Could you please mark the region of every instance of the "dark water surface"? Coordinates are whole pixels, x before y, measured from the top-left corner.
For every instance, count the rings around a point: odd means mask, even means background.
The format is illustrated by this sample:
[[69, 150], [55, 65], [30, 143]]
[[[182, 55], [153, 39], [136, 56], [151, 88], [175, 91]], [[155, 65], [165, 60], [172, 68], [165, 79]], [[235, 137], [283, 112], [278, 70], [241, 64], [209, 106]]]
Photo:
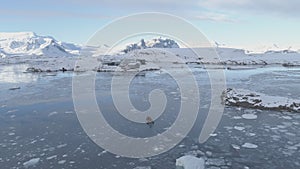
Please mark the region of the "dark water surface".
[[[22, 73], [26, 65], [15, 65], [0, 67], [0, 165], [0, 169], [19, 168], [24, 168], [24, 162], [39, 157], [39, 162], [34, 166], [28, 168], [69, 168], [88, 169], [103, 168], [130, 169], [138, 167], [150, 167], [154, 169], [168, 169], [175, 168], [175, 159], [186, 154], [192, 154], [207, 159], [207, 168], [237, 168], [278, 169], [287, 168], [296, 169], [300, 168], [300, 114], [285, 112], [264, 111], [230, 107], [225, 108], [222, 120], [215, 132], [206, 143], [200, 145], [197, 141], [210, 104], [210, 86], [207, 74], [203, 68], [194, 67], [193, 71], [198, 82], [201, 96], [200, 110], [194, 127], [186, 138], [181, 143], [171, 150], [163, 154], [149, 158], [135, 159], [120, 157], [106, 151], [94, 144], [84, 132], [80, 125], [73, 107], [72, 94], [72, 73], [40, 74], [34, 74]], [[170, 127], [176, 118], [180, 107], [180, 95], [177, 84], [169, 75], [159, 72], [147, 72], [145, 77], [139, 76], [134, 79], [130, 87], [130, 97], [133, 104], [138, 110], [144, 111], [149, 108], [148, 95], [151, 90], [158, 89], [165, 91], [168, 100], [167, 107], [163, 115], [158, 118], [152, 128], [144, 124], [138, 124], [127, 120], [117, 112], [112, 101], [110, 90], [111, 73], [97, 73], [96, 82], [96, 93], [98, 103], [106, 119], [113, 128], [128, 136], [145, 137], [153, 136], [166, 130]], [[226, 70], [227, 82], [228, 87], [242, 88], [273, 95], [283, 96], [296, 99], [300, 98], [300, 68], [265, 67], [245, 70]], [[250, 113], [257, 114], [257, 119], [252, 120], [244, 119], [240, 116]], [[246, 143], [258, 145], [254, 148], [242, 147]], [[8, 90], [14, 87], [21, 87], [16, 90]]]

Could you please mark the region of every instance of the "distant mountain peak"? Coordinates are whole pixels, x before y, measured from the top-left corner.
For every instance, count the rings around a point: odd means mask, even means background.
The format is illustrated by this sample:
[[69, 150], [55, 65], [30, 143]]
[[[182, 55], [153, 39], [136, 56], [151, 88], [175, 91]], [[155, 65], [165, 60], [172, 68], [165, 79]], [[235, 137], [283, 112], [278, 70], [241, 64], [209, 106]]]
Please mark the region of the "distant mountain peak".
[[143, 39], [142, 38], [139, 42], [128, 45], [126, 47], [122, 52], [127, 53], [131, 51], [139, 49], [154, 48], [180, 48], [180, 46], [174, 40], [166, 38], [162, 38], [160, 37], [158, 38], [154, 38], [150, 40], [146, 41]]

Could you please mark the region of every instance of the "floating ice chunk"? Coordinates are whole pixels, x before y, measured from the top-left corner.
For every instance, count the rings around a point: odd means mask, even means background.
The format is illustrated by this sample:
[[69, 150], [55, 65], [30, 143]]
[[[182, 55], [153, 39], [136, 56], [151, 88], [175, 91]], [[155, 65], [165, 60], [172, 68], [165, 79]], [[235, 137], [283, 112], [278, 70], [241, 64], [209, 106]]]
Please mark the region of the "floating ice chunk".
[[257, 135], [254, 133], [246, 133], [247, 136], [252, 136], [250, 137]]
[[212, 166], [211, 166], [207, 169], [222, 169], [220, 167]]
[[67, 144], [60, 144], [62, 145], [58, 145], [57, 148], [62, 148], [67, 146]]
[[16, 134], [12, 132], [7, 134], [10, 136], [14, 136]]
[[67, 161], [65, 160], [62, 160], [58, 161], [58, 164], [63, 164]]
[[133, 169], [151, 169], [151, 166], [138, 166]]
[[226, 165], [226, 163], [224, 159], [220, 158], [213, 158], [211, 159], [207, 159], [206, 163], [207, 165], [222, 166]]
[[297, 150], [299, 148], [296, 146], [287, 146], [286, 148], [290, 150]]
[[30, 159], [30, 160], [23, 163], [23, 165], [25, 168], [29, 168], [28, 167], [36, 165], [40, 160], [40, 158], [32, 158], [34, 159]]
[[212, 156], [213, 153], [211, 151], [207, 151], [204, 153], [208, 156]]
[[97, 154], [97, 156], [100, 156], [108, 152], [105, 150], [101, 151], [103, 152]]
[[57, 158], [57, 155], [54, 155], [46, 158], [47, 160], [51, 160]]
[[288, 116], [282, 116], [282, 118], [288, 120], [292, 120], [292, 117]]
[[241, 119], [243, 118], [239, 116], [235, 116], [231, 118], [238, 120], [236, 119]]
[[177, 159], [176, 160], [176, 168], [179, 169], [204, 169], [205, 167], [205, 163], [203, 158], [199, 158], [189, 155], [185, 155], [187, 156], [183, 156]]
[[182, 148], [186, 146], [183, 144], [181, 144], [177, 147]]
[[257, 145], [250, 143], [244, 143], [242, 146], [242, 147], [252, 149], [254, 149], [258, 147]]
[[48, 114], [48, 117], [58, 114], [58, 112], [52, 112]]
[[240, 148], [240, 146], [234, 144], [230, 145], [233, 146], [231, 147], [237, 150], [241, 149]]
[[213, 133], [209, 135], [212, 137], [214, 137], [218, 135], [217, 133]]
[[253, 114], [244, 114], [243, 113], [242, 118], [250, 120], [257, 119], [257, 115]]
[[206, 154], [200, 150], [193, 150], [191, 151], [190, 151], [186, 153], [183, 154], [185, 155], [198, 156], [203, 156]]
[[238, 126], [234, 126], [234, 129], [241, 131], [245, 129], [245, 127]]
[[15, 109], [7, 111], [7, 113], [11, 113], [19, 111], [17, 110], [19, 109]]
[[71, 111], [66, 111], [65, 114], [73, 114], [75, 112]]

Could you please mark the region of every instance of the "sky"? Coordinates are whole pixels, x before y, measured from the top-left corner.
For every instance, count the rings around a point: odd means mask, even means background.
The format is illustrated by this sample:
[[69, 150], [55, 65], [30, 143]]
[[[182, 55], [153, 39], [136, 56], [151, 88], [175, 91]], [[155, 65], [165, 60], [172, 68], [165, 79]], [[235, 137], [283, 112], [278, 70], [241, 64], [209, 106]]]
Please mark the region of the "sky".
[[0, 0], [0, 32], [11, 32], [30, 31], [35, 32], [40, 35], [49, 35], [54, 37], [58, 40], [82, 44], [86, 43], [89, 38], [99, 29], [117, 18], [128, 15], [141, 12], [162, 12], [172, 14], [184, 18], [198, 28], [209, 40], [230, 46], [243, 47], [261, 45], [267, 45], [276, 44], [280, 46], [300, 46], [300, 12], [299, 8], [300, 4], [300, 0], [196, 0], [126, 0], [113, 1], [109, 0], [43, 0]]

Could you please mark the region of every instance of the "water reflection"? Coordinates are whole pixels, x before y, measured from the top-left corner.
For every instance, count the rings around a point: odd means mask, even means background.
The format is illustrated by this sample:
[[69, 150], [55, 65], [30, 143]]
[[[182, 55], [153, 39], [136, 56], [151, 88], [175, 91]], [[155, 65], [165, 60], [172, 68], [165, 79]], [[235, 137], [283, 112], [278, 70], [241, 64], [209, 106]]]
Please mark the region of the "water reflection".
[[29, 83], [37, 80], [38, 79], [38, 75], [30, 73], [24, 73], [24, 72], [29, 66], [26, 64], [15, 64], [13, 65], [9, 65], [1, 66], [0, 69], [0, 82], [11, 83]]

